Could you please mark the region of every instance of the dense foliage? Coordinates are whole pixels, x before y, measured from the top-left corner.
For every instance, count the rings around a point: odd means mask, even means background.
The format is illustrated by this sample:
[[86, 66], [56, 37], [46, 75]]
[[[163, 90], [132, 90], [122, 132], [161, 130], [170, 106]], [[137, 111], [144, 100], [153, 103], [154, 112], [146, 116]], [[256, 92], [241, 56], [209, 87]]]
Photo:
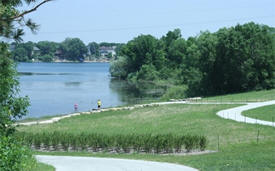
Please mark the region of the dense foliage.
[[35, 167], [36, 163], [35, 159], [34, 159], [30, 150], [26, 147], [21, 144], [17, 140], [10, 136], [6, 137], [7, 136], [0, 136], [0, 170], [3, 171], [28, 171]]
[[188, 151], [195, 150], [205, 150], [207, 143], [205, 136], [185, 135], [180, 136], [171, 134], [156, 135], [146, 134], [139, 135], [139, 134], [122, 135], [111, 135], [91, 133], [81, 133], [77, 134], [56, 132], [48, 133], [35, 133], [37, 134], [21, 132], [17, 134], [17, 138], [25, 142], [27, 145], [32, 146], [37, 149], [54, 150], [54, 151], [63, 150], [68, 151], [69, 149], [74, 151], [81, 150], [87, 150], [91, 149], [95, 152], [99, 151], [103, 151], [130, 152], [163, 153], [180, 152], [184, 149]]
[[[12, 39], [16, 41], [21, 41], [24, 33], [23, 27], [27, 27], [33, 31], [37, 31], [37, 25], [30, 19], [26, 19], [25, 15], [36, 10], [38, 7], [51, 0], [44, 0], [29, 10], [20, 11], [18, 7], [25, 4], [30, 5], [35, 5], [36, 0], [0, 0], [0, 75], [0, 171], [29, 171], [37, 164], [29, 149], [25, 147], [17, 140], [12, 137], [15, 130], [13, 124], [16, 119], [26, 115], [29, 104], [28, 97], [19, 97], [19, 84], [15, 67], [9, 51], [8, 50], [8, 44], [2, 40]], [[29, 58], [32, 54], [32, 43], [27, 43], [25, 48], [19, 47], [15, 53], [16, 58], [23, 54], [25, 58]]]
[[26, 97], [19, 97], [19, 84], [15, 67], [15, 65], [11, 59], [10, 60], [10, 55], [8, 51], [7, 50], [7, 45], [3, 43], [0, 43], [0, 88], [1, 86], [0, 93], [0, 135], [4, 135], [3, 134], [7, 135], [11, 134], [14, 130], [13, 124], [16, 119], [20, 118], [25, 115], [26, 115], [27, 111], [27, 107], [29, 106], [28, 98]]
[[87, 48], [83, 42], [78, 38], [67, 38], [61, 43], [61, 47], [60, 48], [63, 53], [63, 58], [65, 58], [71, 61], [83, 61], [84, 59], [84, 57], [87, 53]]
[[[264, 25], [260, 25], [252, 22], [242, 25], [238, 25], [228, 28], [223, 28], [214, 33], [207, 32], [201, 32], [197, 37], [191, 37], [186, 40], [182, 38], [179, 30], [170, 31], [159, 40], [150, 35], [141, 35], [128, 42], [121, 50], [121, 57], [112, 63], [110, 70], [112, 76], [117, 77], [131, 81], [149, 81], [164, 80], [177, 86], [181, 86], [181, 88], [172, 87], [174, 90], [179, 89], [181, 93], [189, 96], [225, 94], [253, 90], [270, 89], [275, 87], [275, 55], [274, 46], [275, 38], [274, 29]], [[183, 88], [187, 87], [186, 92], [182, 93]], [[178, 94], [174, 92], [171, 94]]]

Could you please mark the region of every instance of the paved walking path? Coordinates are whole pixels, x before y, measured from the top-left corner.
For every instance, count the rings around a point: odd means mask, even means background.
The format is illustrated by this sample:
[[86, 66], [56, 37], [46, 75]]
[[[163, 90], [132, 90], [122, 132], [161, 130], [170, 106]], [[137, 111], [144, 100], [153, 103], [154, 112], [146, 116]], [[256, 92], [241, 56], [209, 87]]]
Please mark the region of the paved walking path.
[[17, 123], [17, 125], [24, 125], [26, 126], [38, 124], [48, 124], [56, 122], [62, 119], [80, 115], [85, 114], [92, 114], [107, 111], [128, 110], [132, 110], [136, 108], [140, 108], [150, 106], [155, 106], [171, 104], [247, 104], [244, 106], [239, 107], [223, 110], [218, 112], [217, 115], [223, 118], [228, 119], [234, 120], [238, 122], [242, 122], [254, 124], [260, 124], [270, 126], [274, 126], [273, 122], [258, 120], [241, 115], [241, 111], [242, 112], [246, 110], [252, 109], [264, 106], [269, 105], [275, 104], [275, 100], [271, 100], [273, 101], [260, 102], [250, 103], [246, 103], [222, 102], [223, 103], [215, 102], [200, 102], [184, 101], [166, 102], [162, 102], [146, 104], [136, 105], [128, 107], [121, 107], [109, 108], [98, 110], [86, 112], [75, 113], [62, 116], [54, 117], [53, 118], [41, 121], [35, 121], [29, 122]]
[[107, 158], [82, 157], [59, 156], [42, 156], [38, 155], [36, 157], [39, 162], [41, 162], [54, 166], [56, 169], [56, 171], [197, 171], [199, 170], [193, 168], [181, 165], [166, 163], [154, 162], [138, 160], [117, 159]]
[[234, 120], [238, 122], [243, 122], [253, 124], [259, 124], [264, 125], [271, 126], [275, 127], [275, 123], [273, 122], [265, 121], [251, 118], [241, 115], [241, 114], [243, 111], [252, 109], [264, 106], [271, 105], [275, 104], [275, 100], [271, 101], [263, 102], [252, 103], [248, 103], [247, 105], [234, 108], [223, 110], [218, 112], [217, 115], [223, 118], [228, 119]]

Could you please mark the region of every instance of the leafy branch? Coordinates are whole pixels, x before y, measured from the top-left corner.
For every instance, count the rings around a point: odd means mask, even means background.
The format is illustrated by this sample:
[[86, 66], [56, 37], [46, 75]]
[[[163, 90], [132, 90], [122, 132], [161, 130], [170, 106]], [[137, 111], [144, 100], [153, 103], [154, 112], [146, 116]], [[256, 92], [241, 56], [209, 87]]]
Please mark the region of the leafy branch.
[[45, 0], [43, 1], [37, 5], [33, 8], [29, 10], [23, 12], [13, 17], [12, 19], [16, 19], [24, 17], [25, 15], [35, 11], [41, 6], [46, 3], [50, 1], [54, 1], [52, 0]]

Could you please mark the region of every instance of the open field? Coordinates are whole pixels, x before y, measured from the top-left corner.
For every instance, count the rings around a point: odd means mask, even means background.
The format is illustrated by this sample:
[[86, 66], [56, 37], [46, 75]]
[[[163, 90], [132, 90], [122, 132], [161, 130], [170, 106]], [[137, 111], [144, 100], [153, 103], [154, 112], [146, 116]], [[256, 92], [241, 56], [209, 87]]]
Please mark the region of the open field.
[[256, 118], [260, 120], [271, 121], [275, 122], [275, 105], [268, 105], [270, 106], [266, 106], [250, 110], [243, 112], [242, 114], [245, 116], [253, 118]]

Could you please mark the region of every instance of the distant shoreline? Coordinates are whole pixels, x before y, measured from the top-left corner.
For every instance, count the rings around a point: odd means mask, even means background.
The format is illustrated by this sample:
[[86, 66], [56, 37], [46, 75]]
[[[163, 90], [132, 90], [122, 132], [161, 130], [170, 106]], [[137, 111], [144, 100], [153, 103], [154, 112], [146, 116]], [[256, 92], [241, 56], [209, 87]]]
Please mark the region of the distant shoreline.
[[71, 61], [54, 61], [49, 63], [110, 63], [110, 61], [85, 61], [81, 62]]
[[35, 61], [29, 61], [27, 62], [17, 62], [20, 63], [110, 63], [110, 61], [85, 61], [81, 62], [73, 61], [55, 61], [49, 62]]

